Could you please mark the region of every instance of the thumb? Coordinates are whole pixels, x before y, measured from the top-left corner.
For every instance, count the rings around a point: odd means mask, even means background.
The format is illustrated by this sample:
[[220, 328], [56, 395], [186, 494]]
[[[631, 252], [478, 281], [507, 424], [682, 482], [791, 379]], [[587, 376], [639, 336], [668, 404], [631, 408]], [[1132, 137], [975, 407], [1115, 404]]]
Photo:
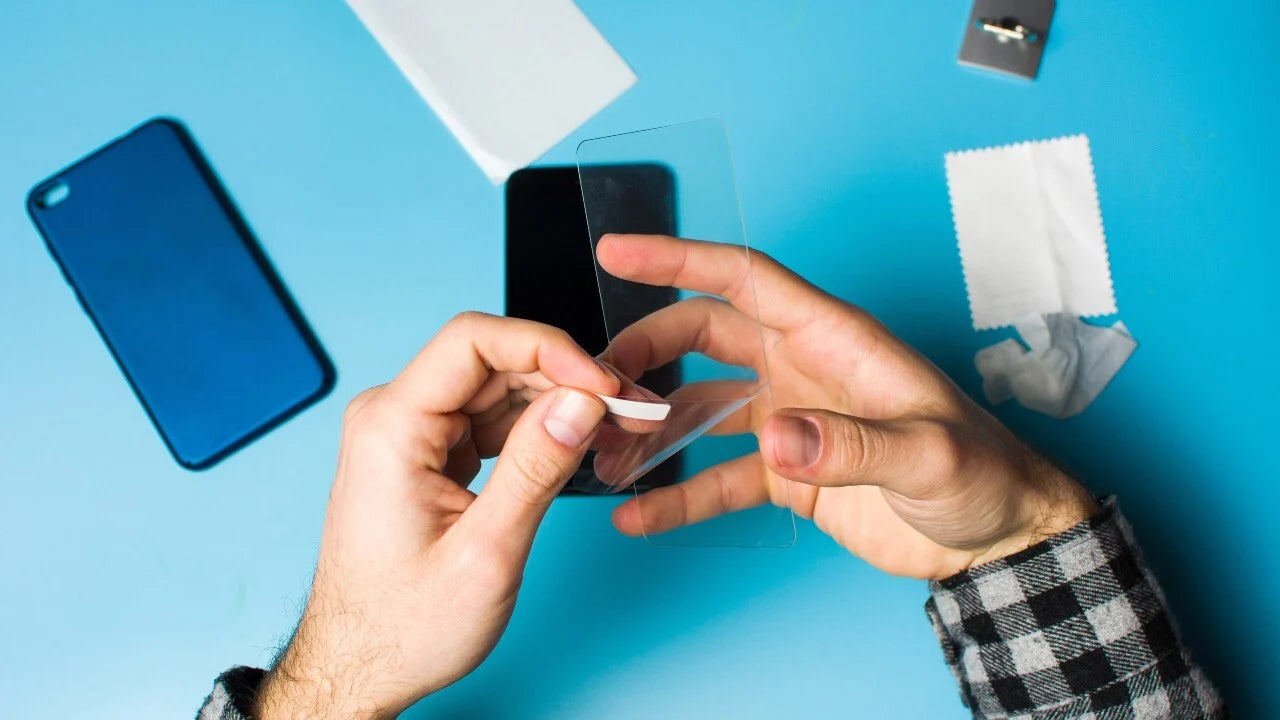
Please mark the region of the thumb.
[[523, 412], [510, 431], [491, 476], [476, 500], [460, 520], [460, 524], [479, 524], [471, 530], [487, 534], [497, 541], [514, 543], [517, 549], [527, 550], [547, 509], [565, 483], [578, 468], [605, 413], [604, 403], [589, 393], [561, 387], [542, 394]]
[[879, 485], [891, 488], [910, 481], [916, 470], [908, 429], [900, 422], [863, 419], [823, 410], [787, 408], [774, 412], [762, 428], [760, 444], [761, 454], [772, 471], [789, 479], [818, 486]]

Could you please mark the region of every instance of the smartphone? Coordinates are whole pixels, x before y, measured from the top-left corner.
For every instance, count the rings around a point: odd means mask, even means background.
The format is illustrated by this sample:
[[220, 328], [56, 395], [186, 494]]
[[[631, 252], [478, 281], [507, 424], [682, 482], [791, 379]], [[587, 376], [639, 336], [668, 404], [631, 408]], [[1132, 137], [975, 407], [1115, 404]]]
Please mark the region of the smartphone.
[[[506, 214], [505, 315], [548, 324], [565, 330], [587, 352], [597, 356], [609, 343], [592, 250], [599, 239], [589, 231], [577, 166], [550, 166], [521, 169], [508, 178], [505, 196]], [[629, 187], [642, 189], [622, 203], [625, 225], [635, 232], [675, 235], [677, 231], [673, 176], [670, 168], [655, 164], [606, 166], [612, 177], [630, 176]], [[628, 302], [636, 319], [674, 302], [679, 291], [673, 288], [635, 287]], [[680, 381], [678, 367], [673, 363], [648, 373], [639, 380], [644, 387], [664, 396], [675, 390]], [[639, 491], [674, 483], [679, 473], [678, 456], [660, 465], [635, 483]], [[592, 453], [588, 454], [578, 472], [591, 473]], [[569, 482], [562, 494], [583, 494]]]
[[157, 117], [35, 185], [27, 197], [27, 210], [63, 275], [175, 460], [192, 470], [208, 468], [328, 394], [335, 382], [334, 366], [186, 127], [171, 118]]

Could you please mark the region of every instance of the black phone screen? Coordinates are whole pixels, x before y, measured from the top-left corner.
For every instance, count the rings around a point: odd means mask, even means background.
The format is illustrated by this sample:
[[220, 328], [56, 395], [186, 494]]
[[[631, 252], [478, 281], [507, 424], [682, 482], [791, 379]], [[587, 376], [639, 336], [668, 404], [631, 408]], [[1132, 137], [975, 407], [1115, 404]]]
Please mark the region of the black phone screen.
[[608, 342], [596, 277], [591, 245], [576, 166], [523, 169], [513, 174], [508, 181], [506, 195], [506, 315], [549, 324], [563, 329], [589, 353], [596, 355], [604, 350]]
[[[523, 169], [510, 176], [506, 188], [506, 316], [537, 321], [563, 329], [588, 352], [597, 356], [608, 344], [592, 249], [599, 237], [592, 237], [587, 223], [577, 166], [553, 166]], [[638, 175], [629, 186], [642, 189], [624, 202], [625, 226], [633, 232], [675, 235], [677, 223], [674, 204], [674, 180], [669, 169], [658, 165], [608, 166], [609, 174], [633, 173]], [[678, 291], [672, 288], [636, 287], [629, 303], [637, 318], [673, 302]], [[678, 369], [672, 364], [646, 374], [639, 383], [664, 397], [679, 384]], [[678, 470], [678, 457], [659, 466], [636, 483], [640, 490], [673, 483]], [[582, 471], [589, 472], [590, 454]], [[571, 483], [565, 494], [574, 494]]]

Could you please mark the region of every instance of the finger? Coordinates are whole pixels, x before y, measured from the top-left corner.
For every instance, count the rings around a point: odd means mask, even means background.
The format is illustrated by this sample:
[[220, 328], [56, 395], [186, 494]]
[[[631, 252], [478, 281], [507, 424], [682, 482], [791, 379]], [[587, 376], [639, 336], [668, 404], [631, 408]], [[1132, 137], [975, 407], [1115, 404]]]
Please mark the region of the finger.
[[452, 412], [463, 408], [488, 381], [492, 373], [540, 373], [555, 384], [611, 395], [619, 389], [617, 379], [603, 369], [562, 330], [534, 322], [469, 312], [458, 315], [447, 324], [385, 389], [385, 393], [417, 412], [435, 414]]
[[557, 385], [539, 372], [527, 373], [504, 373], [492, 374], [461, 410], [470, 415], [480, 415], [509, 397], [518, 396], [526, 403], [531, 401], [542, 393]]
[[[513, 426], [532, 400], [524, 401], [516, 396], [500, 403], [481, 415], [472, 418], [475, 447], [481, 458], [493, 457], [499, 454]], [[599, 449], [629, 445], [637, 436], [655, 432], [662, 429], [664, 421], [646, 421], [606, 414], [592, 445], [593, 449]]]
[[513, 426], [493, 472], [475, 503], [459, 522], [469, 526], [468, 532], [478, 533], [519, 553], [527, 552], [538, 526], [550, 503], [578, 467], [605, 413], [604, 403], [592, 395], [568, 388], [558, 388], [543, 395], [533, 402]]
[[[758, 317], [765, 326], [785, 331], [806, 324], [812, 317], [814, 299], [830, 297], [766, 255], [736, 245], [681, 239], [658, 235], [605, 235], [597, 245], [596, 253], [598, 261], [607, 272], [624, 279], [651, 285], [670, 286], [724, 297], [736, 308], [750, 317]], [[757, 294], [769, 300], [757, 307]]]
[[613, 512], [612, 519], [615, 526], [622, 533], [630, 536], [653, 535], [700, 522], [732, 512], [757, 507], [774, 498], [783, 499], [786, 495], [771, 492], [765, 467], [758, 453], [752, 453], [704, 470], [688, 480], [675, 485], [656, 489], [620, 504]]
[[723, 363], [760, 370], [764, 366], [761, 327], [755, 320], [720, 299], [702, 296], [684, 300], [645, 316], [618, 333], [603, 355], [605, 360], [615, 365], [628, 377], [637, 377], [647, 370], [662, 366], [691, 352], [697, 352]]
[[352, 417], [358, 414], [385, 389], [385, 384], [375, 386], [371, 387], [359, 393], [350, 400], [345, 411], [346, 417]]
[[947, 426], [928, 420], [884, 421], [857, 418], [823, 410], [789, 408], [777, 411], [766, 421], [761, 434], [761, 450], [767, 464], [774, 472], [793, 480], [819, 486], [877, 485], [909, 496], [916, 494], [935, 480], [953, 475], [961, 456], [958, 438]]

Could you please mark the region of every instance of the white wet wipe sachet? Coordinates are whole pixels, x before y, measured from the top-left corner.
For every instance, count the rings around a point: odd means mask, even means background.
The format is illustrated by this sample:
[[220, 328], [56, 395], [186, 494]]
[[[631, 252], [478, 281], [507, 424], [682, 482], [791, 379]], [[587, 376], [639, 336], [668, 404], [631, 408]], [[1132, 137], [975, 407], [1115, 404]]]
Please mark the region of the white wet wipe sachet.
[[978, 351], [975, 357], [977, 368], [983, 379], [984, 394], [991, 403], [998, 404], [1013, 398], [1027, 408], [1061, 419], [1080, 413], [1097, 397], [1136, 349], [1137, 343], [1124, 325], [1118, 322], [1109, 327], [1091, 325], [1074, 316], [1060, 314], [1025, 317], [1014, 324], [1026, 347], [1011, 338]]
[[633, 85], [637, 77], [581, 10], [570, 0], [348, 0], [348, 4], [409, 81], [492, 181], [500, 184], [515, 170], [532, 162]]
[[1059, 313], [1087, 317], [1117, 312], [1089, 142], [1084, 134], [1056, 139], [948, 153], [944, 160], [952, 210], [974, 329], [1005, 327], [1028, 315]]

